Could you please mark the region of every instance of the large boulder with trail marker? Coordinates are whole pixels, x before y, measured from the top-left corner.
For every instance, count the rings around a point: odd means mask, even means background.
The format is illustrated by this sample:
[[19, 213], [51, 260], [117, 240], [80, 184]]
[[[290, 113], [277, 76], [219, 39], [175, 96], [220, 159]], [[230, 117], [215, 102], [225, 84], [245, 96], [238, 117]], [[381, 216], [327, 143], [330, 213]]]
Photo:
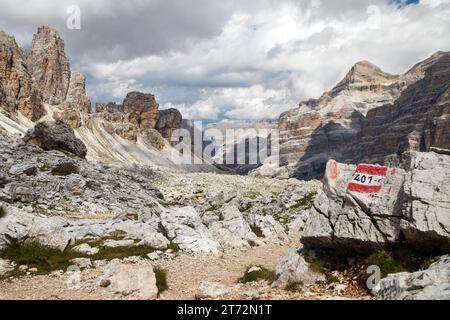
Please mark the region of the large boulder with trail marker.
[[427, 252], [450, 252], [450, 156], [431, 152], [426, 153], [411, 153], [405, 155], [401, 168], [363, 164], [357, 165], [347, 165], [331, 160], [327, 163], [323, 190], [317, 195], [300, 241], [308, 248], [332, 249], [338, 247], [349, 248], [361, 253], [368, 253], [383, 247], [392, 247], [403, 245]]

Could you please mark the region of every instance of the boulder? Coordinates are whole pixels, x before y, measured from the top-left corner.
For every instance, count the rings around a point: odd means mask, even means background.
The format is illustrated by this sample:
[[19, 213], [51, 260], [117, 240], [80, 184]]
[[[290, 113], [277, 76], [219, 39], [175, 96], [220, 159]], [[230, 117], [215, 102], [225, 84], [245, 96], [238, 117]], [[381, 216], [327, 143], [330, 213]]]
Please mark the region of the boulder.
[[386, 300], [450, 300], [450, 256], [446, 255], [439, 258], [437, 262], [433, 263], [428, 269], [411, 273], [406, 272], [391, 274], [382, 280], [372, 289], [372, 293], [379, 299]]
[[105, 266], [102, 275], [99, 280], [99, 283], [103, 286], [107, 286], [112, 292], [126, 296], [132, 296], [133, 299], [148, 300], [153, 300], [157, 298], [158, 293], [158, 289], [156, 285], [156, 278], [152, 266], [148, 260], [141, 260], [135, 263], [125, 263], [117, 259], [114, 259]]
[[79, 166], [78, 165], [75, 161], [71, 161], [63, 160], [58, 163], [51, 169], [51, 173], [54, 175], [61, 176], [66, 176], [72, 174], [78, 174], [80, 170]]
[[14, 270], [14, 266], [12, 264], [9, 260], [0, 259], [0, 277], [4, 276], [4, 275], [13, 270]]
[[161, 213], [161, 225], [164, 229], [167, 236], [170, 240], [178, 244], [180, 248], [188, 251], [212, 253], [218, 253], [220, 245], [217, 241], [215, 241], [208, 229], [203, 223], [197, 211], [192, 207], [180, 208], [167, 210]]
[[36, 124], [34, 128], [28, 131], [23, 139], [25, 143], [37, 145], [38, 146], [45, 150], [57, 150], [71, 153], [81, 158], [85, 158], [87, 153], [87, 149], [83, 142], [75, 136], [73, 129], [61, 120], [58, 120], [54, 122], [40, 122]]
[[249, 241], [253, 241], [255, 242], [259, 240], [257, 236], [252, 231], [249, 225], [236, 205], [229, 203], [221, 207], [221, 220], [212, 223], [209, 229], [215, 239], [220, 242], [221, 246], [228, 249], [245, 248], [249, 247]]
[[83, 254], [90, 255], [94, 255], [98, 253], [99, 251], [99, 249], [95, 247], [91, 247], [89, 244], [85, 243], [84, 243], [82, 244], [81, 244], [72, 248], [72, 252], [73, 251]]
[[92, 267], [92, 263], [90, 259], [88, 258], [75, 258], [70, 261], [72, 264], [76, 266], [82, 270], [84, 269], [88, 269]]
[[134, 240], [118, 240], [106, 239], [102, 245], [104, 247], [110, 248], [127, 247], [131, 247], [135, 245], [135, 244]]
[[162, 135], [155, 129], [144, 129], [139, 135], [139, 136], [144, 144], [149, 144], [150, 146], [159, 150], [162, 150], [165, 146], [165, 141]]
[[23, 212], [16, 208], [11, 206], [6, 208], [6, 213], [4, 216], [0, 216], [0, 251], [12, 244], [19, 244], [29, 242], [36, 242], [42, 245], [54, 248], [63, 251], [73, 240], [70, 234], [64, 229], [68, 222], [64, 219], [59, 217], [45, 217]]
[[325, 281], [325, 276], [322, 274], [311, 269], [310, 265], [305, 259], [303, 255], [298, 251], [294, 249], [290, 249], [285, 257], [281, 260], [276, 269], [276, 281], [271, 285], [275, 288], [284, 288], [290, 283], [301, 283], [305, 285], [313, 285], [319, 281]]
[[37, 194], [34, 191], [29, 185], [22, 183], [9, 183], [5, 188], [5, 190], [9, 198], [3, 199], [7, 201], [18, 202], [20, 202], [27, 203], [32, 202], [37, 198]]
[[11, 168], [9, 169], [9, 173], [14, 176], [19, 175], [26, 174], [24, 175], [31, 176], [36, 175], [37, 171], [37, 169], [34, 165], [26, 164], [18, 164], [11, 166]]
[[420, 249], [434, 248], [438, 251], [443, 250], [449, 253], [450, 249], [450, 156], [433, 152], [426, 153], [416, 153], [410, 155], [411, 159], [408, 164], [408, 173], [403, 187], [403, 191], [400, 196], [403, 200], [402, 210], [403, 214], [401, 222], [401, 230], [406, 242]]
[[199, 290], [199, 295], [203, 298], [215, 299], [225, 295], [231, 292], [231, 289], [226, 287], [226, 286], [221, 283], [215, 282], [206, 282], [206, 281], [201, 283], [198, 290]]
[[286, 235], [284, 227], [270, 215], [265, 215], [265, 216], [257, 214], [250, 214], [247, 219], [248, 224], [261, 231], [260, 237], [264, 238], [265, 240], [274, 241], [281, 240], [281, 241], [285, 239], [287, 235]]
[[447, 253], [450, 249], [450, 190], [448, 186], [450, 179], [450, 156], [431, 152], [429, 153], [410, 153], [410, 164], [405, 164], [405, 169], [361, 164], [357, 166], [341, 164], [332, 160], [327, 163], [323, 190], [317, 195], [300, 241], [308, 248], [332, 248], [343, 246], [362, 253], [369, 253], [381, 247], [407, 245], [426, 252], [442, 251]]

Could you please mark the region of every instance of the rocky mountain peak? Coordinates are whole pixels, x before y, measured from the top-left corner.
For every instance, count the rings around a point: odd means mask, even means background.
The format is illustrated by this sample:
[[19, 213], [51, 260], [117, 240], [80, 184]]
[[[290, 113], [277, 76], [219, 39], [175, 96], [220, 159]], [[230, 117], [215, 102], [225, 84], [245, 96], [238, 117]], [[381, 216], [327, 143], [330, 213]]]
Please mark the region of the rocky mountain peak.
[[69, 86], [71, 72], [68, 58], [66, 56], [64, 46], [64, 41], [55, 29], [45, 25], [39, 28], [33, 39], [31, 52], [27, 59], [29, 71], [33, 77], [37, 87], [42, 94], [44, 102], [54, 105], [61, 104], [65, 99]]
[[399, 77], [382, 71], [379, 67], [368, 61], [360, 61], [355, 64], [346, 75], [332, 90], [332, 96], [336, 95], [340, 92], [344, 90], [350, 90], [354, 88], [358, 89], [359, 87], [374, 84], [389, 84]]
[[450, 149], [450, 140], [448, 135], [450, 90], [448, 85], [450, 81], [450, 53], [439, 52], [417, 64], [405, 74], [397, 76], [385, 73], [371, 63], [365, 61], [355, 64], [347, 75], [332, 91], [324, 93], [320, 99], [301, 103], [299, 108], [293, 109], [281, 115], [278, 125], [280, 132], [280, 159], [282, 166], [279, 176], [292, 176], [302, 179], [322, 177], [327, 160], [332, 158], [347, 163], [384, 163], [386, 157], [391, 156], [401, 162], [403, 153], [410, 151], [428, 151], [432, 149]]
[[14, 37], [0, 31], [0, 107], [9, 113], [14, 114], [19, 111], [23, 115], [33, 121], [40, 119], [45, 113], [42, 103], [40, 94], [33, 84], [32, 78], [26, 67], [25, 58], [22, 50], [17, 44]]

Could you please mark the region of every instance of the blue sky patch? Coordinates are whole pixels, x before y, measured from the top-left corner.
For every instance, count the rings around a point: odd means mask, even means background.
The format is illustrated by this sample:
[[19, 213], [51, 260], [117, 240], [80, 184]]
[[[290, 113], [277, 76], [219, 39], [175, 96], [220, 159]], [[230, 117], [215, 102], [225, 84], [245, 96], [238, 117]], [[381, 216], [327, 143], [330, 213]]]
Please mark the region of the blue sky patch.
[[396, 6], [402, 7], [410, 5], [414, 5], [419, 3], [421, 1], [417, 0], [389, 0], [391, 4], [398, 5]]

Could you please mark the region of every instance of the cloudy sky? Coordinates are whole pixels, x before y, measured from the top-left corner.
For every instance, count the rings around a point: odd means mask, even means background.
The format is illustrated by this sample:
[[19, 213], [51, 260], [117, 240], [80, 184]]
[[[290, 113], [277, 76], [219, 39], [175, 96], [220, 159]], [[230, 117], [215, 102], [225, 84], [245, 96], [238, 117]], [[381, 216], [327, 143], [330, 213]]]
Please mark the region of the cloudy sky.
[[[88, 79], [88, 90], [93, 102], [122, 101], [127, 92], [137, 90], [156, 94], [162, 108], [175, 107], [181, 110], [185, 118], [210, 120], [275, 118], [282, 112], [295, 106], [303, 99], [315, 98], [338, 82], [355, 62], [368, 59], [389, 73], [403, 73], [414, 64], [439, 50], [450, 51], [450, 0], [299, 0], [295, 1], [255, 0], [122, 0], [0, 0], [0, 29], [15, 36], [20, 45], [29, 48], [34, 31], [39, 25], [48, 24], [57, 28], [65, 40], [72, 67], [84, 73]], [[67, 7], [77, 4], [81, 11], [81, 30], [71, 30], [66, 27]]]

